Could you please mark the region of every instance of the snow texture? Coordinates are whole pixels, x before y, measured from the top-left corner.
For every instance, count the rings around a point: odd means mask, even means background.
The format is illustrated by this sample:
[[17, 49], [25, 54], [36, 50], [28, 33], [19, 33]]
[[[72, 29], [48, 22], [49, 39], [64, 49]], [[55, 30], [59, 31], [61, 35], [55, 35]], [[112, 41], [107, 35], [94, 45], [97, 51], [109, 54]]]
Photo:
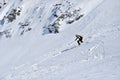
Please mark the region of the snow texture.
[[[120, 0], [0, 0], [0, 80], [120, 80], [120, 40]], [[83, 42], [79, 47], [75, 39], [75, 34], [79, 34], [83, 36]]]

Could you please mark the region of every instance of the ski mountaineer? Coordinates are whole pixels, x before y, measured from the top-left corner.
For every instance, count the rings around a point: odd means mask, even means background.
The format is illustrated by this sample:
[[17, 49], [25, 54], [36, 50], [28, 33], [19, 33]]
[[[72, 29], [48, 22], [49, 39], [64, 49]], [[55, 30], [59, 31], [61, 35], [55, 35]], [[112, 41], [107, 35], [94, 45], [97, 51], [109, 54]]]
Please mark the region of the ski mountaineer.
[[76, 36], [75, 42], [77, 40], [78, 45], [80, 45], [80, 42], [83, 43], [83, 37], [80, 35], [76, 34], [75, 36]]

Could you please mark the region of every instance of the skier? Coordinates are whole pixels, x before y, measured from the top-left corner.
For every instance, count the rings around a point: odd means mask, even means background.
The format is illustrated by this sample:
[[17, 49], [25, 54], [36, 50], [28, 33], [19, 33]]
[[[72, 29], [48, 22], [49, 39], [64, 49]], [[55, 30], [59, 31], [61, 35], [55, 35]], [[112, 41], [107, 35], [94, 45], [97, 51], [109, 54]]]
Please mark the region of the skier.
[[76, 34], [75, 36], [76, 36], [75, 42], [77, 40], [78, 45], [80, 45], [80, 42], [83, 43], [83, 37], [80, 35]]

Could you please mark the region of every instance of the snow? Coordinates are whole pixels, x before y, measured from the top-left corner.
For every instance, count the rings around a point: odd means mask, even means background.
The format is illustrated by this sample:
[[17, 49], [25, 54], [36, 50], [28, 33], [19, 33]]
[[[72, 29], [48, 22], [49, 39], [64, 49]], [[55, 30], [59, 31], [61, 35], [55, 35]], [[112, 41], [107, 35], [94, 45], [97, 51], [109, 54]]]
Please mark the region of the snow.
[[[21, 8], [21, 12], [19, 16], [16, 16], [16, 19], [12, 22], [8, 22], [6, 18], [4, 24], [0, 24], [0, 80], [119, 80], [120, 78], [120, 42], [119, 44], [120, 38], [120, 9], [119, 11], [120, 5], [120, 1], [118, 0], [74, 0], [76, 1], [71, 0], [67, 1], [68, 0], [28, 0], [30, 1], [24, 0], [9, 0], [5, 6], [0, 9], [0, 21], [5, 17], [3, 16], [8, 16], [12, 10], [12, 9], [16, 9]], [[55, 4], [62, 4], [60, 8], [64, 14], [68, 8], [68, 12], [71, 12], [80, 8], [81, 8], [80, 14], [84, 14], [84, 16], [78, 20], [73, 22], [72, 24], [67, 24], [66, 22], [69, 18], [60, 21], [61, 25], [60, 26], [59, 33], [48, 33], [45, 29], [52, 23], [57, 19], [51, 14]], [[84, 39], [80, 46], [77, 46], [77, 42], [73, 40], [75, 40], [75, 34], [81, 34]], [[59, 15], [62, 14], [58, 11]], [[72, 18], [74, 17], [69, 17]]]

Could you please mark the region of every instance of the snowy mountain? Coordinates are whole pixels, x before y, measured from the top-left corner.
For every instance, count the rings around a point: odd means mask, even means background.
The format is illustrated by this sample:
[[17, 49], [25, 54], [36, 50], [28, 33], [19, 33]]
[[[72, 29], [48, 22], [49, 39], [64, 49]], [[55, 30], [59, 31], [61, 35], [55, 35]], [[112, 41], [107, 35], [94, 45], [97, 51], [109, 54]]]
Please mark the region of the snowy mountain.
[[[120, 38], [120, 0], [0, 0], [0, 80], [119, 80], [120, 78]], [[83, 42], [79, 47], [76, 40], [75, 34], [79, 34], [83, 36]]]

